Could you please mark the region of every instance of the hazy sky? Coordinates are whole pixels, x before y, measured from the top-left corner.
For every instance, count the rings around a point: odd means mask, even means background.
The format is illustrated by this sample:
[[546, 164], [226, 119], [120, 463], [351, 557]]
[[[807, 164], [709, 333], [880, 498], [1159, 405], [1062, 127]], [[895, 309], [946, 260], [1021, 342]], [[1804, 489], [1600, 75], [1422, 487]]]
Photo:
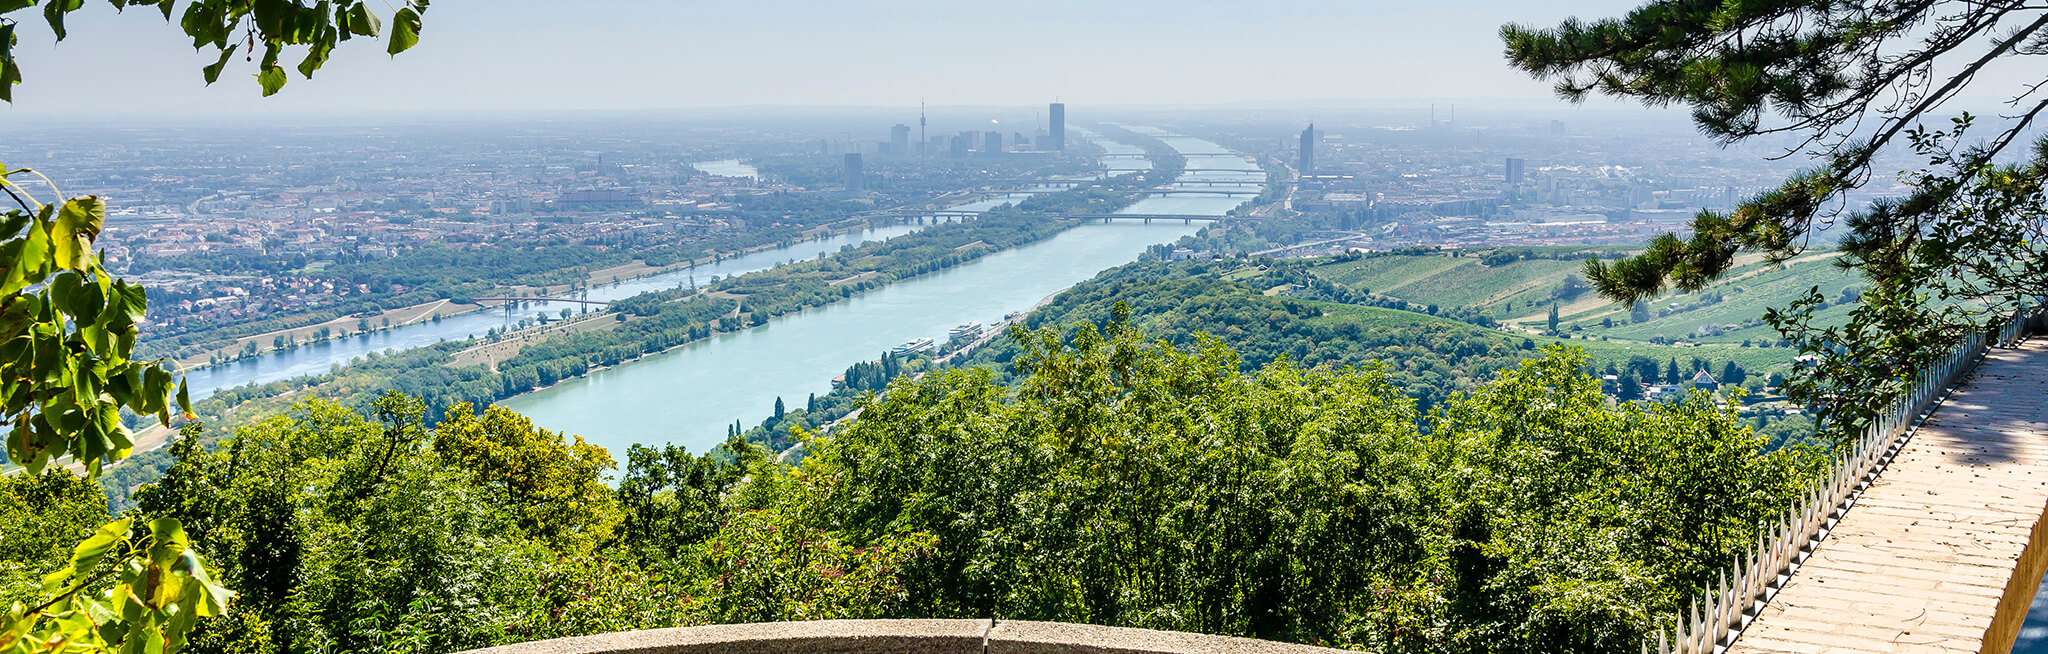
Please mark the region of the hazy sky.
[[898, 0], [438, 0], [428, 12], [420, 46], [394, 60], [381, 53], [381, 43], [349, 42], [311, 82], [296, 77], [277, 98], [260, 99], [246, 62], [211, 88], [202, 87], [199, 68], [210, 61], [150, 10], [117, 15], [104, 3], [90, 2], [71, 20], [71, 39], [55, 45], [35, 12], [22, 12], [21, 60], [26, 80], [0, 115], [154, 114], [458, 112], [484, 110], [644, 109], [754, 105], [914, 106], [921, 97], [935, 105], [1034, 105], [1056, 98], [1085, 106], [1302, 102], [1339, 103], [1491, 101], [1554, 107], [1547, 86], [1506, 68], [1496, 32], [1502, 22], [1553, 23], [1572, 14], [1588, 18], [1621, 15], [1637, 0], [1428, 0], [1085, 0], [998, 2]]

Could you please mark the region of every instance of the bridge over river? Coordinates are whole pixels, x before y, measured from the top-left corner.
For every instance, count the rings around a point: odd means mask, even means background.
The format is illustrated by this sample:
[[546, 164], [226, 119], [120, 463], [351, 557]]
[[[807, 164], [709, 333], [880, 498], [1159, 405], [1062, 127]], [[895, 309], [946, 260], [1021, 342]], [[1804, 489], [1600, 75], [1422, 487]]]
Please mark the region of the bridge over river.
[[1675, 641], [1651, 645], [1657, 651], [1761, 654], [1855, 652], [2009, 652], [2013, 648], [2048, 564], [2048, 393], [2048, 339], [2039, 335], [2041, 318], [2034, 317], [2035, 337], [2019, 341], [2025, 328], [2008, 328], [2006, 335], [1961, 353], [1922, 392], [1925, 411], [1911, 410], [1880, 426], [1832, 485], [1815, 490], [1813, 507], [1781, 524], [1750, 566], [1740, 566], [1680, 628]]

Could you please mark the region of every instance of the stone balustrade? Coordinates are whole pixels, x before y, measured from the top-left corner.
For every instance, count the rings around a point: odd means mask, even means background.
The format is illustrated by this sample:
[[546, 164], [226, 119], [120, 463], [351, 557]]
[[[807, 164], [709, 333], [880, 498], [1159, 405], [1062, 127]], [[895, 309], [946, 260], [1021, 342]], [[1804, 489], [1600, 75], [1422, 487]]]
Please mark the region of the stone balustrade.
[[624, 632], [532, 642], [470, 651], [464, 654], [1327, 654], [1346, 651], [1295, 644], [1234, 637], [1079, 624], [999, 620], [835, 620], [717, 625]]

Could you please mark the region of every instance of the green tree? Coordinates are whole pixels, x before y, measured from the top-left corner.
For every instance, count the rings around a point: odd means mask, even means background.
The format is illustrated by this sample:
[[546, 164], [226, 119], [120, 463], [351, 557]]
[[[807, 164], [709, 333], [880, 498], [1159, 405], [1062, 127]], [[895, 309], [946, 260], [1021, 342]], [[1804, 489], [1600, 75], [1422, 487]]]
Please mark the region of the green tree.
[[1747, 373], [1732, 360], [1725, 363], [1720, 373], [1720, 377], [1719, 381], [1724, 384], [1728, 384], [1740, 386], [1747, 378]]
[[1617, 386], [1617, 398], [1623, 401], [1637, 400], [1642, 399], [1641, 380], [1635, 372], [1631, 371], [1620, 376]]
[[566, 515], [561, 524], [528, 532], [528, 509], [512, 498], [542, 472], [522, 468], [533, 457], [484, 451], [469, 446], [486, 428], [473, 416], [446, 440], [452, 456], [442, 458], [430, 444], [438, 440], [418, 423], [425, 410], [414, 400], [389, 394], [375, 403], [376, 421], [324, 400], [310, 400], [288, 412], [240, 429], [219, 451], [208, 451], [191, 438], [176, 444], [177, 462], [160, 481], [135, 492], [144, 513], [171, 517], [189, 525], [201, 551], [220, 564], [223, 582], [241, 594], [227, 621], [209, 626], [227, 633], [219, 648], [285, 651], [396, 649], [444, 651], [495, 644], [518, 616], [515, 609], [532, 589], [532, 575], [553, 557], [548, 544], [579, 519]]
[[[1702, 211], [1691, 221], [1691, 237], [1659, 236], [1643, 254], [1613, 262], [1587, 261], [1586, 272], [1603, 295], [1623, 302], [1652, 297], [1669, 286], [1696, 291], [1727, 270], [1741, 250], [1756, 250], [1779, 262], [1799, 254], [1816, 228], [1835, 221], [1845, 226], [1838, 264], [1859, 270], [1870, 282], [1844, 326], [1818, 320], [1815, 314], [1828, 301], [1817, 292], [1766, 314], [1766, 321], [1823, 363], [1802, 370], [1789, 389], [1799, 398], [1829, 401], [1832, 428], [1852, 434], [1957, 340], [2048, 296], [2047, 141], [2022, 144], [2048, 102], [2037, 79], [2006, 89], [1985, 89], [1981, 71], [2037, 54], [2048, 44], [2048, 9], [2016, 0], [1950, 0], [1865, 2], [1716, 2], [1652, 0], [1620, 19], [1569, 20], [1549, 30], [1509, 24], [1501, 29], [1511, 64], [1539, 78], [1556, 79], [1558, 95], [1575, 102], [1596, 94], [1691, 108], [1695, 125], [1724, 144], [1775, 134], [1792, 137], [1788, 154], [1809, 154], [1819, 163], [1727, 212]], [[1840, 202], [1880, 171], [1881, 158], [1904, 149], [1926, 165], [1904, 171], [1907, 196], [1864, 205]], [[1947, 103], [1969, 91], [2008, 94], [2014, 111], [1981, 141], [1968, 138], [1978, 119], [1951, 111]]]
[[70, 563], [69, 555], [73, 545], [92, 535], [107, 518], [107, 501], [97, 485], [62, 468], [47, 470], [40, 474], [18, 474], [0, 475], [0, 534], [7, 534], [0, 541], [0, 605], [10, 605], [15, 601], [34, 602], [41, 591], [41, 579], [44, 574]]
[[1558, 331], [1559, 323], [1559, 310], [1557, 305], [1553, 303], [1549, 310], [1547, 321], [1547, 331], [1554, 334]]
[[524, 532], [564, 552], [585, 552], [599, 542], [608, 540], [620, 518], [613, 494], [601, 478], [616, 465], [603, 448], [586, 443], [580, 436], [567, 436], [535, 427], [531, 420], [502, 406], [490, 405], [479, 415], [468, 402], [451, 407], [434, 429], [432, 449], [443, 462], [472, 472], [474, 484], [502, 491]]
[[1413, 403], [1391, 386], [1384, 368], [1304, 370], [1284, 360], [1246, 371], [1228, 348], [1203, 337], [1182, 348], [1142, 339], [1119, 307], [1106, 323], [1012, 332], [1023, 344], [1013, 391], [981, 369], [944, 371], [892, 384], [887, 394], [864, 405], [860, 419], [811, 448], [795, 475], [833, 485], [820, 505], [826, 530], [856, 542], [914, 532], [937, 536], [935, 550], [905, 568], [911, 616], [997, 615], [1231, 634], [1386, 651], [1634, 651], [1642, 635], [1754, 537], [1753, 525], [1791, 500], [1822, 459], [1800, 449], [1763, 453], [1761, 439], [1702, 394], [1686, 402], [1609, 409], [1582, 357], [1559, 350], [1508, 371], [1471, 394], [1447, 397], [1419, 432]]

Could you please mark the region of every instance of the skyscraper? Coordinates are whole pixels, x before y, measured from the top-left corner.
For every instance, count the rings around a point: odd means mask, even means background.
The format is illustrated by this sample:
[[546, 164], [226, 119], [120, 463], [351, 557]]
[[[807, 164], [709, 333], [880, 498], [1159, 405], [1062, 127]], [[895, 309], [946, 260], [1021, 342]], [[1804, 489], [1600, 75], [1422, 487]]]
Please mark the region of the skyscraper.
[[1300, 175], [1305, 176], [1313, 174], [1314, 150], [1315, 140], [1313, 123], [1311, 124], [1300, 134], [1300, 152], [1299, 171]]
[[1508, 184], [1519, 184], [1524, 180], [1525, 166], [1525, 160], [1520, 158], [1507, 158], [1505, 164], [1505, 182]]
[[1065, 135], [1064, 120], [1064, 103], [1051, 103], [1049, 108], [1051, 129], [1050, 138], [1051, 149], [1055, 151], [1064, 152]]
[[864, 176], [862, 155], [858, 153], [846, 153], [844, 157], [844, 163], [846, 179], [845, 187], [848, 192], [857, 193], [864, 190]]
[[910, 129], [908, 125], [898, 124], [891, 129], [891, 145], [890, 152], [897, 156], [907, 156], [909, 152], [909, 137]]
[[983, 153], [987, 155], [995, 155], [1003, 152], [1003, 135], [998, 131], [986, 131], [983, 137], [982, 146]]

